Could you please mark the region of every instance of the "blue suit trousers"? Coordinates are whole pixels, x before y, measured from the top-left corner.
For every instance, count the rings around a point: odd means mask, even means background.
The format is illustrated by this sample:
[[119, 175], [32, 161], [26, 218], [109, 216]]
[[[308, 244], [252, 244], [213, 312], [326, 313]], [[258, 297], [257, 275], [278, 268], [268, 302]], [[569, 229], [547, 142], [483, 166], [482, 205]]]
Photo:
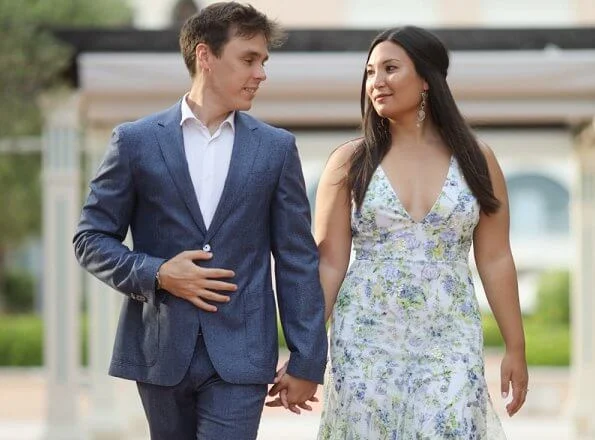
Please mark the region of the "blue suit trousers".
[[180, 383], [173, 386], [162, 386], [140, 382], [136, 382], [148, 421], [152, 440], [255, 440], [256, 438], [267, 390], [267, 384], [234, 384], [224, 381], [217, 373], [208, 355], [202, 335], [199, 335], [189, 369]]

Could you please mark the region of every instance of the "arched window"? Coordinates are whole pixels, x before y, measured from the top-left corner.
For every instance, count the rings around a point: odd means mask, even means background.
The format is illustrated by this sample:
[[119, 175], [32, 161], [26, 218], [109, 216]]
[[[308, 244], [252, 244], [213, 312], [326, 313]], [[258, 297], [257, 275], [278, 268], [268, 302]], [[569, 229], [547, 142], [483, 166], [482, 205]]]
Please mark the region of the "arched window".
[[569, 235], [569, 193], [566, 188], [551, 178], [538, 174], [518, 174], [507, 178], [507, 183], [510, 201], [511, 235], [523, 238], [527, 238], [545, 235]]

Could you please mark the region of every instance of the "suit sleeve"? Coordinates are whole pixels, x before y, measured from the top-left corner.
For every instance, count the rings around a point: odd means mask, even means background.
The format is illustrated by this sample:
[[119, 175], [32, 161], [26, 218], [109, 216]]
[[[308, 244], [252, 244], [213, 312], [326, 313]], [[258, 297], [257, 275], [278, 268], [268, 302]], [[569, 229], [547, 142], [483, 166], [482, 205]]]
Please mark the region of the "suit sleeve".
[[136, 192], [129, 158], [125, 149], [121, 126], [114, 130], [109, 147], [95, 178], [91, 182], [89, 195], [83, 207], [79, 224], [73, 240], [75, 253], [80, 264], [88, 271], [105, 283], [136, 300], [156, 305], [155, 282], [155, 275], [159, 267], [166, 260], [141, 253], [132, 251], [123, 244], [128, 230], [135, 205]]
[[311, 218], [301, 166], [294, 138], [292, 135], [271, 207], [271, 225], [272, 249], [275, 262], [275, 269], [277, 292], [281, 321], [288, 347], [291, 352], [287, 370], [290, 375], [319, 383], [323, 382], [327, 351], [327, 339], [324, 321], [324, 299], [319, 279], [318, 264], [318, 253], [311, 231]]

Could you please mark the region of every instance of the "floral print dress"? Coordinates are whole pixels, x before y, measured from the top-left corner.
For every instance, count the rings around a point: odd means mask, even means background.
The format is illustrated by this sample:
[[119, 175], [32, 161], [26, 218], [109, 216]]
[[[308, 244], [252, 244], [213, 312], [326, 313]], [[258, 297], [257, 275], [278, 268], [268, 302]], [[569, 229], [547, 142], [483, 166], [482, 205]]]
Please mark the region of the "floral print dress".
[[318, 438], [324, 440], [419, 440], [464, 439], [499, 440], [506, 439], [490, 400], [484, 376], [483, 343], [481, 320], [468, 263], [468, 258], [474, 230], [479, 220], [479, 205], [466, 183], [457, 162], [453, 156], [442, 190], [430, 212], [420, 221], [413, 220], [403, 207], [382, 168], [378, 167], [371, 180], [361, 210], [352, 214], [353, 241], [355, 256], [340, 290], [333, 313], [330, 348], [331, 362], [325, 387], [322, 419]]

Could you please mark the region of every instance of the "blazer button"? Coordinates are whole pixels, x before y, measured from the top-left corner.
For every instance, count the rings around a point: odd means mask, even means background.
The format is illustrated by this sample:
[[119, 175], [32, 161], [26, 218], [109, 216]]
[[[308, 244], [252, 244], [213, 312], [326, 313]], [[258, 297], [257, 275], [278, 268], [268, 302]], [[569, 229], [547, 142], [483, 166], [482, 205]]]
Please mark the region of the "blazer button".
[[206, 252], [210, 252], [211, 251], [211, 247], [208, 243], [203, 246], [202, 250]]
[[129, 296], [131, 296], [131, 298], [137, 301], [142, 302], [147, 302], [147, 298], [143, 295], [139, 294], [135, 294], [133, 293]]

